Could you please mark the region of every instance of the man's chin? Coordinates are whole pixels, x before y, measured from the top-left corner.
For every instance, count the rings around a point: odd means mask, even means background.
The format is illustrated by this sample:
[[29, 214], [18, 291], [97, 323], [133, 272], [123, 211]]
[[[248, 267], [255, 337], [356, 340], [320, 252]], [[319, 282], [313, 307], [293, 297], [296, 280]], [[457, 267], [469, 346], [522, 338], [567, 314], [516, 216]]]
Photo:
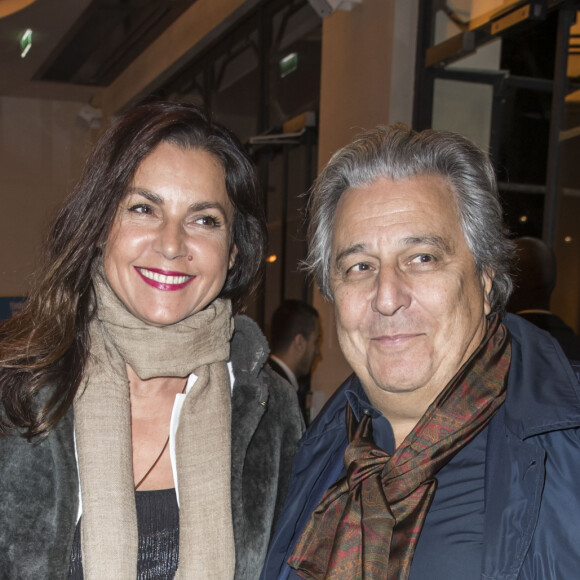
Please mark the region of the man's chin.
[[421, 388], [427, 382], [422, 378], [426, 373], [416, 372], [419, 370], [416, 364], [408, 363], [406, 364], [384, 366], [380, 368], [371, 369], [370, 377], [371, 381], [370, 387], [379, 391], [396, 394], [413, 392]]

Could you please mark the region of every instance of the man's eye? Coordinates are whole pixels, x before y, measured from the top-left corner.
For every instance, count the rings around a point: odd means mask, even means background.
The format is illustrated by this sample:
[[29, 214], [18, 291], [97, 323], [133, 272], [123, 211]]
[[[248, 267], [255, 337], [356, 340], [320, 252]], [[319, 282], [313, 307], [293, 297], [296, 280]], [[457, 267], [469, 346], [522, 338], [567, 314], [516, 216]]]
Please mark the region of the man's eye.
[[205, 215], [195, 219], [195, 223], [205, 226], [212, 227], [220, 227], [221, 223], [220, 219], [215, 216]]
[[347, 272], [361, 272], [370, 270], [371, 268], [370, 264], [366, 263], [362, 262], [364, 263], [358, 263], [348, 268]]
[[435, 257], [429, 254], [421, 254], [416, 256], [409, 261], [412, 263], [419, 263], [423, 264], [437, 261]]

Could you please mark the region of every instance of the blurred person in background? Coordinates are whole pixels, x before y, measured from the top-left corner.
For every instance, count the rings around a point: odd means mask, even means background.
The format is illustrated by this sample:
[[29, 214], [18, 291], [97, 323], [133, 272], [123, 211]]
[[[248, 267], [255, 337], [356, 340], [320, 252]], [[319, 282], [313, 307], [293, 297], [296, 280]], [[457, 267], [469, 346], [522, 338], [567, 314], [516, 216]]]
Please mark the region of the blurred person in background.
[[516, 247], [516, 264], [513, 272], [514, 284], [514, 291], [510, 298], [507, 309], [550, 333], [559, 343], [568, 358], [580, 361], [580, 338], [574, 332], [561, 318], [550, 311], [551, 296], [557, 282], [557, 266], [555, 254], [541, 239], [530, 237], [522, 237], [514, 240]]
[[313, 365], [320, 356], [321, 326], [318, 311], [306, 302], [298, 300], [285, 300], [278, 307], [272, 315], [270, 330], [270, 344], [271, 352], [269, 363], [273, 370], [289, 382], [296, 392], [305, 420], [309, 421], [309, 410], [310, 376]]

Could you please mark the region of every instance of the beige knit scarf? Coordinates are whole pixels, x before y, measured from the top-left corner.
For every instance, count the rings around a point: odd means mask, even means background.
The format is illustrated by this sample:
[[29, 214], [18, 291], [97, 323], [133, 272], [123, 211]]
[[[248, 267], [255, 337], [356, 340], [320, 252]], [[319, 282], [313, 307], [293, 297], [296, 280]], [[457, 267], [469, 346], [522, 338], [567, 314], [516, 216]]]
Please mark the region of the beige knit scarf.
[[230, 486], [231, 426], [231, 393], [226, 362], [229, 358], [229, 343], [233, 330], [230, 301], [216, 300], [205, 309], [176, 324], [165, 327], [153, 327], [141, 321], [128, 312], [106, 282], [101, 268], [93, 276], [97, 299], [97, 314], [90, 326], [91, 348], [84, 379], [74, 404], [75, 430], [83, 509], [81, 524], [81, 539], [84, 575], [87, 580], [110, 578], [121, 580], [136, 579], [138, 542], [132, 459], [130, 399], [126, 363], [142, 379], [164, 376], [186, 377], [193, 372], [199, 377], [185, 399], [176, 438], [177, 474], [179, 489], [180, 516], [179, 567], [177, 577], [181, 579], [233, 579], [235, 561]]

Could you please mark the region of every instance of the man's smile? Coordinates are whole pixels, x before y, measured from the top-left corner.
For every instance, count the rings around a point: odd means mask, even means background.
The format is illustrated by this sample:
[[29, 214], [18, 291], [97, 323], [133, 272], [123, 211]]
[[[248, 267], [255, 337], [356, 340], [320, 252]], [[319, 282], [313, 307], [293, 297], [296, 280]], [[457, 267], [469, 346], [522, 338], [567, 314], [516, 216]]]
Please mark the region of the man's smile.
[[423, 335], [422, 333], [402, 333], [398, 334], [387, 334], [375, 337], [370, 340], [380, 343], [382, 346], [402, 345], [408, 342], [413, 339]]

